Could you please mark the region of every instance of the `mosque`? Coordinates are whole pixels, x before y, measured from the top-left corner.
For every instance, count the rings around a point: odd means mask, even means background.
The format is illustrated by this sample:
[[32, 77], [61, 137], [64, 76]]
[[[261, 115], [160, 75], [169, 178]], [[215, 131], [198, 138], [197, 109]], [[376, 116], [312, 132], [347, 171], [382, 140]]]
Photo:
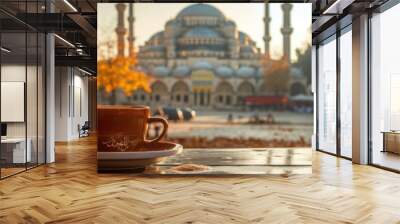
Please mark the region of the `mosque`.
[[[164, 29], [151, 36], [138, 50], [138, 67], [151, 76], [151, 86], [152, 92], [148, 94], [141, 90], [137, 91], [130, 97], [120, 98], [120, 102], [125, 100], [131, 103], [155, 106], [163, 106], [167, 105], [183, 107], [224, 109], [244, 106], [246, 97], [251, 96], [270, 95], [266, 86], [263, 77], [265, 73], [261, 66], [262, 57], [270, 54], [270, 35], [269, 26], [271, 19], [269, 15], [269, 5], [265, 3], [264, 31], [265, 48], [263, 53], [249, 35], [239, 30], [234, 21], [226, 17], [222, 11], [212, 5], [201, 3], [189, 5], [183, 9], [172, 19], [165, 23]], [[292, 4], [286, 3], [281, 6], [283, 13], [283, 26], [281, 30], [283, 38], [283, 58], [290, 59], [291, 49], [291, 34], [293, 30], [291, 26], [290, 19]], [[290, 77], [288, 81], [289, 89], [287, 95], [305, 94], [307, 90], [307, 81], [300, 69], [290, 65]], [[118, 44], [118, 54], [123, 56], [125, 51], [125, 40], [126, 29], [124, 23], [124, 16], [125, 4], [117, 4], [118, 18], [118, 25], [116, 29]], [[129, 54], [134, 53], [134, 21], [133, 4], [129, 4], [128, 29]]]

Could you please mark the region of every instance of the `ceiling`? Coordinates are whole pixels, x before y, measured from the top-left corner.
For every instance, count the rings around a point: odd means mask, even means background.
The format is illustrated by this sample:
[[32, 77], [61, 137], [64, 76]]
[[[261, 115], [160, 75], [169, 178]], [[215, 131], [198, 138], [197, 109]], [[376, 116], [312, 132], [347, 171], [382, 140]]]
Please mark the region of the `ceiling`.
[[[55, 32], [60, 38], [56, 38], [56, 65], [73, 65], [82, 67], [95, 73], [96, 69], [96, 41], [97, 15], [96, 11], [97, 3], [116, 2], [138, 2], [140, 1], [108, 0], [47, 0], [48, 4], [46, 8], [46, 0], [36, 0], [32, 1], [20, 0], [1, 0], [0, 5], [0, 19], [2, 26], [2, 30], [9, 32], [16, 32], [27, 26], [43, 32]], [[388, 0], [285, 0], [269, 0], [268, 2], [312, 3], [313, 12], [312, 23], [313, 43], [335, 31], [332, 27], [338, 24], [339, 20], [344, 21], [348, 20], [351, 24], [351, 17], [360, 12], [375, 8]], [[159, 0], [156, 2], [171, 2], [168, 0]], [[229, 2], [250, 2], [248, 1], [237, 1], [233, 0]], [[53, 13], [48, 13], [52, 7]], [[145, 0], [139, 2], [153, 2]], [[265, 2], [263, 1], [250, 1], [253, 2]], [[342, 22], [343, 27], [347, 22]]]

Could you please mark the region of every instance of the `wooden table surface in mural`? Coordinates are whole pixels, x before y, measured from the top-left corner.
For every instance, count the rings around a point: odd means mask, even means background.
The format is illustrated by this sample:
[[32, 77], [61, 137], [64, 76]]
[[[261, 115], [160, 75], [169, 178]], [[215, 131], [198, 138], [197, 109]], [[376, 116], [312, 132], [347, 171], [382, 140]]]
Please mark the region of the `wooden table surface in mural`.
[[[253, 149], [184, 149], [182, 153], [178, 155], [170, 157], [158, 164], [147, 169], [144, 174], [190, 175], [217, 175], [264, 174], [284, 175], [299, 174], [310, 174], [312, 171], [312, 153], [310, 148], [255, 148]], [[187, 164], [191, 164], [204, 166], [205, 170], [195, 171], [178, 171], [174, 168]]]

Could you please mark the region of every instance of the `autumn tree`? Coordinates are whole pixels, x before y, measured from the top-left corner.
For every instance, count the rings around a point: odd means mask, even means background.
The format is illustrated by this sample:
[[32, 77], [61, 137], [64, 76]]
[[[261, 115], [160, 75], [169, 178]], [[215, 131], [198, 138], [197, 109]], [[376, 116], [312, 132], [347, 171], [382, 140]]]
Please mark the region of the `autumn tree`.
[[267, 56], [262, 57], [262, 65], [264, 73], [263, 75], [264, 77], [266, 91], [270, 94], [277, 96], [287, 95], [288, 90], [289, 86], [289, 81], [290, 77], [289, 70], [290, 67], [288, 62], [284, 57], [280, 60], [273, 60]]
[[133, 56], [127, 57], [123, 57], [119, 56], [107, 59], [100, 59], [98, 62], [98, 75], [97, 80], [98, 84], [98, 88], [103, 90], [107, 94], [111, 96], [111, 104], [116, 104], [116, 91], [120, 90], [127, 96], [131, 96], [135, 90], [142, 89], [147, 92], [150, 92], [149, 81], [149, 77], [143, 72], [136, 69], [137, 61], [135, 53]]
[[307, 80], [307, 84], [311, 84], [311, 80], [312, 66], [311, 67], [312, 62], [311, 51], [312, 49], [310, 44], [308, 44], [305, 49], [296, 49], [297, 60], [294, 65], [295, 66], [301, 69], [303, 74], [306, 78]]

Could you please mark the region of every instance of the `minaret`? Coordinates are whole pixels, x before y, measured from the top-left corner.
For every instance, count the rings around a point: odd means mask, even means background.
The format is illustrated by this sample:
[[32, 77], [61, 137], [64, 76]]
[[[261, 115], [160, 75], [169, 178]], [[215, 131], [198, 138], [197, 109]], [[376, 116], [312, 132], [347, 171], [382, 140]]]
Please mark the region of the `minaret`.
[[134, 5], [133, 3], [129, 3], [129, 15], [128, 19], [129, 25], [129, 33], [128, 37], [129, 49], [129, 56], [133, 56], [134, 52], [134, 43], [135, 39], [134, 34], [134, 20], [135, 22], [134, 13]]
[[281, 29], [281, 30], [283, 37], [283, 58], [287, 60], [289, 63], [290, 65], [291, 54], [290, 56], [291, 49], [290, 34], [291, 36], [293, 30], [291, 26], [290, 12], [293, 6], [289, 3], [284, 3], [283, 5], [282, 3], [283, 17], [283, 26]]
[[117, 3], [116, 6], [116, 8], [118, 12], [118, 24], [116, 29], [115, 29], [117, 36], [117, 42], [118, 56], [124, 56], [125, 47], [125, 43], [124, 38], [125, 40], [126, 29], [124, 23], [124, 12], [126, 8], [126, 5], [123, 3]]
[[264, 52], [268, 59], [269, 57], [270, 59], [270, 41], [271, 39], [269, 27], [271, 19], [269, 15], [269, 4], [267, 3], [265, 3], [265, 9], [264, 26], [264, 32], [265, 32], [264, 36], [265, 48]]

